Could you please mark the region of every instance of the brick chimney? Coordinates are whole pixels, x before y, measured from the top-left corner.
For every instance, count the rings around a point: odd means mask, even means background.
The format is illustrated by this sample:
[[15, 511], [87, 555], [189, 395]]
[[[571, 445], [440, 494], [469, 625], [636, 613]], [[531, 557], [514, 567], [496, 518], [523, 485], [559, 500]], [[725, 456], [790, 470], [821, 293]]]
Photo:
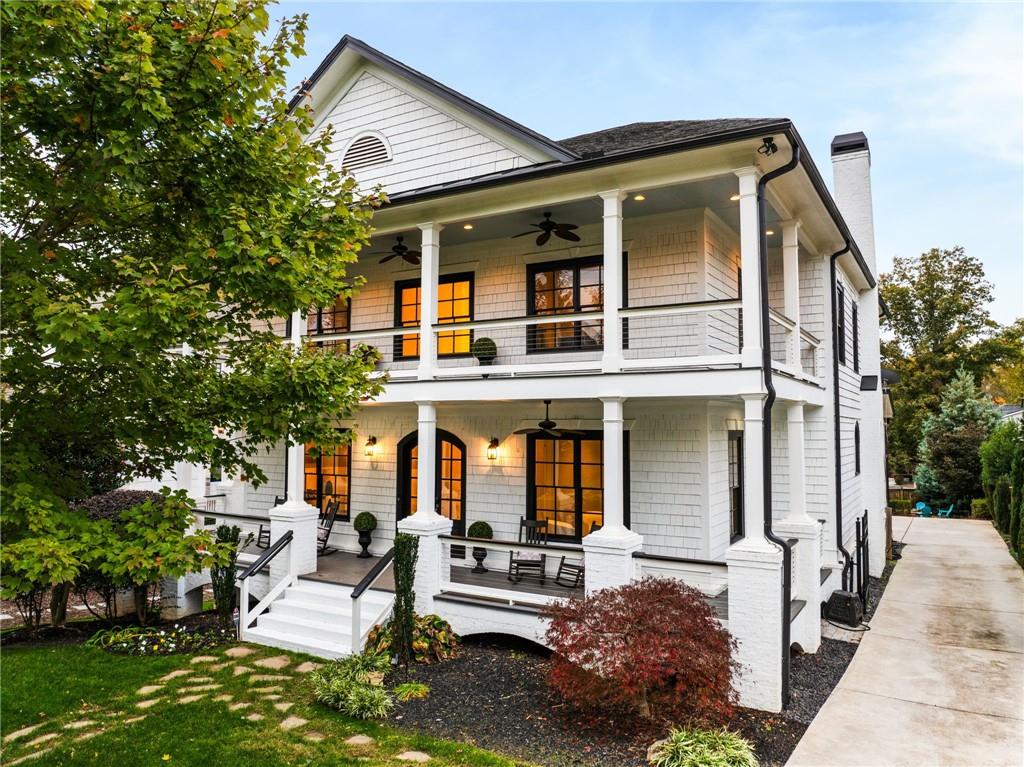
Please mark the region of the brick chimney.
[[833, 167], [833, 183], [835, 200], [872, 273], [877, 277], [870, 168], [871, 162], [868, 139], [863, 132], [836, 135], [831, 144], [831, 151]]

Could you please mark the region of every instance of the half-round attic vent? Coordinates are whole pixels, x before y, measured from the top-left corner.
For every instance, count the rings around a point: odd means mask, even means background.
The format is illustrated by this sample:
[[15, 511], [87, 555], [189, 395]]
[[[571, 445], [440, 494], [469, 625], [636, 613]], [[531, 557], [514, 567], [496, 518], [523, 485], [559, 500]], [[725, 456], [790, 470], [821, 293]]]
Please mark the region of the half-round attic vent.
[[389, 161], [391, 157], [390, 149], [380, 136], [373, 134], [365, 134], [356, 138], [349, 146], [343, 158], [342, 164], [348, 171], [352, 171]]

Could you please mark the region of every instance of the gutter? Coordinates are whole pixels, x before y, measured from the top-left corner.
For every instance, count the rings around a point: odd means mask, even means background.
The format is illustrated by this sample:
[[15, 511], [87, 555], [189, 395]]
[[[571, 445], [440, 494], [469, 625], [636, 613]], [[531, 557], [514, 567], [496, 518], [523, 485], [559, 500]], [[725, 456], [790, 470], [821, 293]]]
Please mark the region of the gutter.
[[830, 281], [832, 324], [832, 355], [834, 422], [834, 464], [836, 495], [835, 515], [836, 523], [836, 545], [844, 560], [842, 575], [842, 590], [850, 591], [853, 564], [850, 552], [844, 547], [843, 534], [842, 470], [841, 465], [841, 429], [840, 414], [841, 410], [838, 348], [837, 295], [837, 285], [836, 262], [839, 257], [850, 250], [851, 246], [850, 240], [847, 240], [844, 247], [830, 256]]
[[767, 396], [763, 406], [763, 430], [762, 447], [763, 481], [764, 536], [771, 542], [781, 548], [783, 556], [782, 633], [782, 701], [784, 706], [789, 704], [791, 623], [790, 611], [791, 593], [792, 551], [790, 543], [773, 532], [772, 493], [772, 457], [771, 453], [772, 411], [777, 396], [773, 383], [768, 295], [768, 279], [765, 188], [769, 182], [793, 170], [801, 163], [801, 148], [799, 143], [793, 143], [792, 157], [787, 163], [761, 177], [758, 181], [756, 195], [758, 210], [758, 259], [759, 267], [762, 357], [762, 369]]

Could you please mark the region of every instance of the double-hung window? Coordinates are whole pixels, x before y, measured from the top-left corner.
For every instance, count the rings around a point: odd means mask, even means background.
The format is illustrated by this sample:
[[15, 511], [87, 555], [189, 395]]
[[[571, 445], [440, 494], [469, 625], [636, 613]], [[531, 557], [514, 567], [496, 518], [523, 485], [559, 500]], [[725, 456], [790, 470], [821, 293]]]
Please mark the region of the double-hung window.
[[343, 296], [338, 296], [334, 303], [328, 307], [316, 308], [311, 308], [307, 314], [307, 336], [319, 347], [331, 348], [340, 353], [347, 353], [349, 349], [349, 342], [336, 340], [320, 341], [315, 340], [317, 336], [346, 333], [350, 331], [350, 305], [348, 299]]
[[[438, 325], [472, 321], [473, 317], [473, 292], [474, 282], [472, 272], [440, 276], [438, 286]], [[419, 279], [396, 282], [395, 288], [395, 327], [412, 327], [419, 328], [421, 319], [421, 283]], [[456, 356], [469, 354], [472, 341], [472, 330], [452, 330], [437, 334], [437, 356]], [[394, 359], [417, 359], [420, 354], [420, 334], [416, 332], [396, 336], [394, 344]]]
[[[547, 316], [564, 314], [595, 313], [599, 316], [603, 309], [603, 274], [602, 257], [589, 258], [530, 265], [528, 269], [527, 308], [530, 316]], [[547, 352], [603, 349], [603, 328], [601, 318], [532, 325], [528, 327], [527, 352]]]
[[350, 515], [351, 444], [347, 442], [326, 446], [317, 451], [312, 443], [306, 445], [304, 468], [304, 500], [323, 512], [331, 501], [338, 501], [338, 519], [348, 520]]

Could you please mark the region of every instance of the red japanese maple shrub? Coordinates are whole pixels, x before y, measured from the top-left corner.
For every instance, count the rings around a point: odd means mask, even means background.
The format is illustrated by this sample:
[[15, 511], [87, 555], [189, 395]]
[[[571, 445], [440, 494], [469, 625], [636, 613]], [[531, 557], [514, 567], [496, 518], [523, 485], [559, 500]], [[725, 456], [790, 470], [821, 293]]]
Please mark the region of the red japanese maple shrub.
[[548, 683], [567, 700], [581, 706], [604, 708], [630, 707], [644, 718], [662, 717], [676, 719], [693, 717], [709, 720], [722, 720], [730, 714], [737, 698], [732, 687], [734, 641], [717, 620], [701, 592], [676, 580], [648, 577], [620, 587], [603, 590], [548, 607], [546, 613], [552, 620], [545, 635], [553, 653]]

